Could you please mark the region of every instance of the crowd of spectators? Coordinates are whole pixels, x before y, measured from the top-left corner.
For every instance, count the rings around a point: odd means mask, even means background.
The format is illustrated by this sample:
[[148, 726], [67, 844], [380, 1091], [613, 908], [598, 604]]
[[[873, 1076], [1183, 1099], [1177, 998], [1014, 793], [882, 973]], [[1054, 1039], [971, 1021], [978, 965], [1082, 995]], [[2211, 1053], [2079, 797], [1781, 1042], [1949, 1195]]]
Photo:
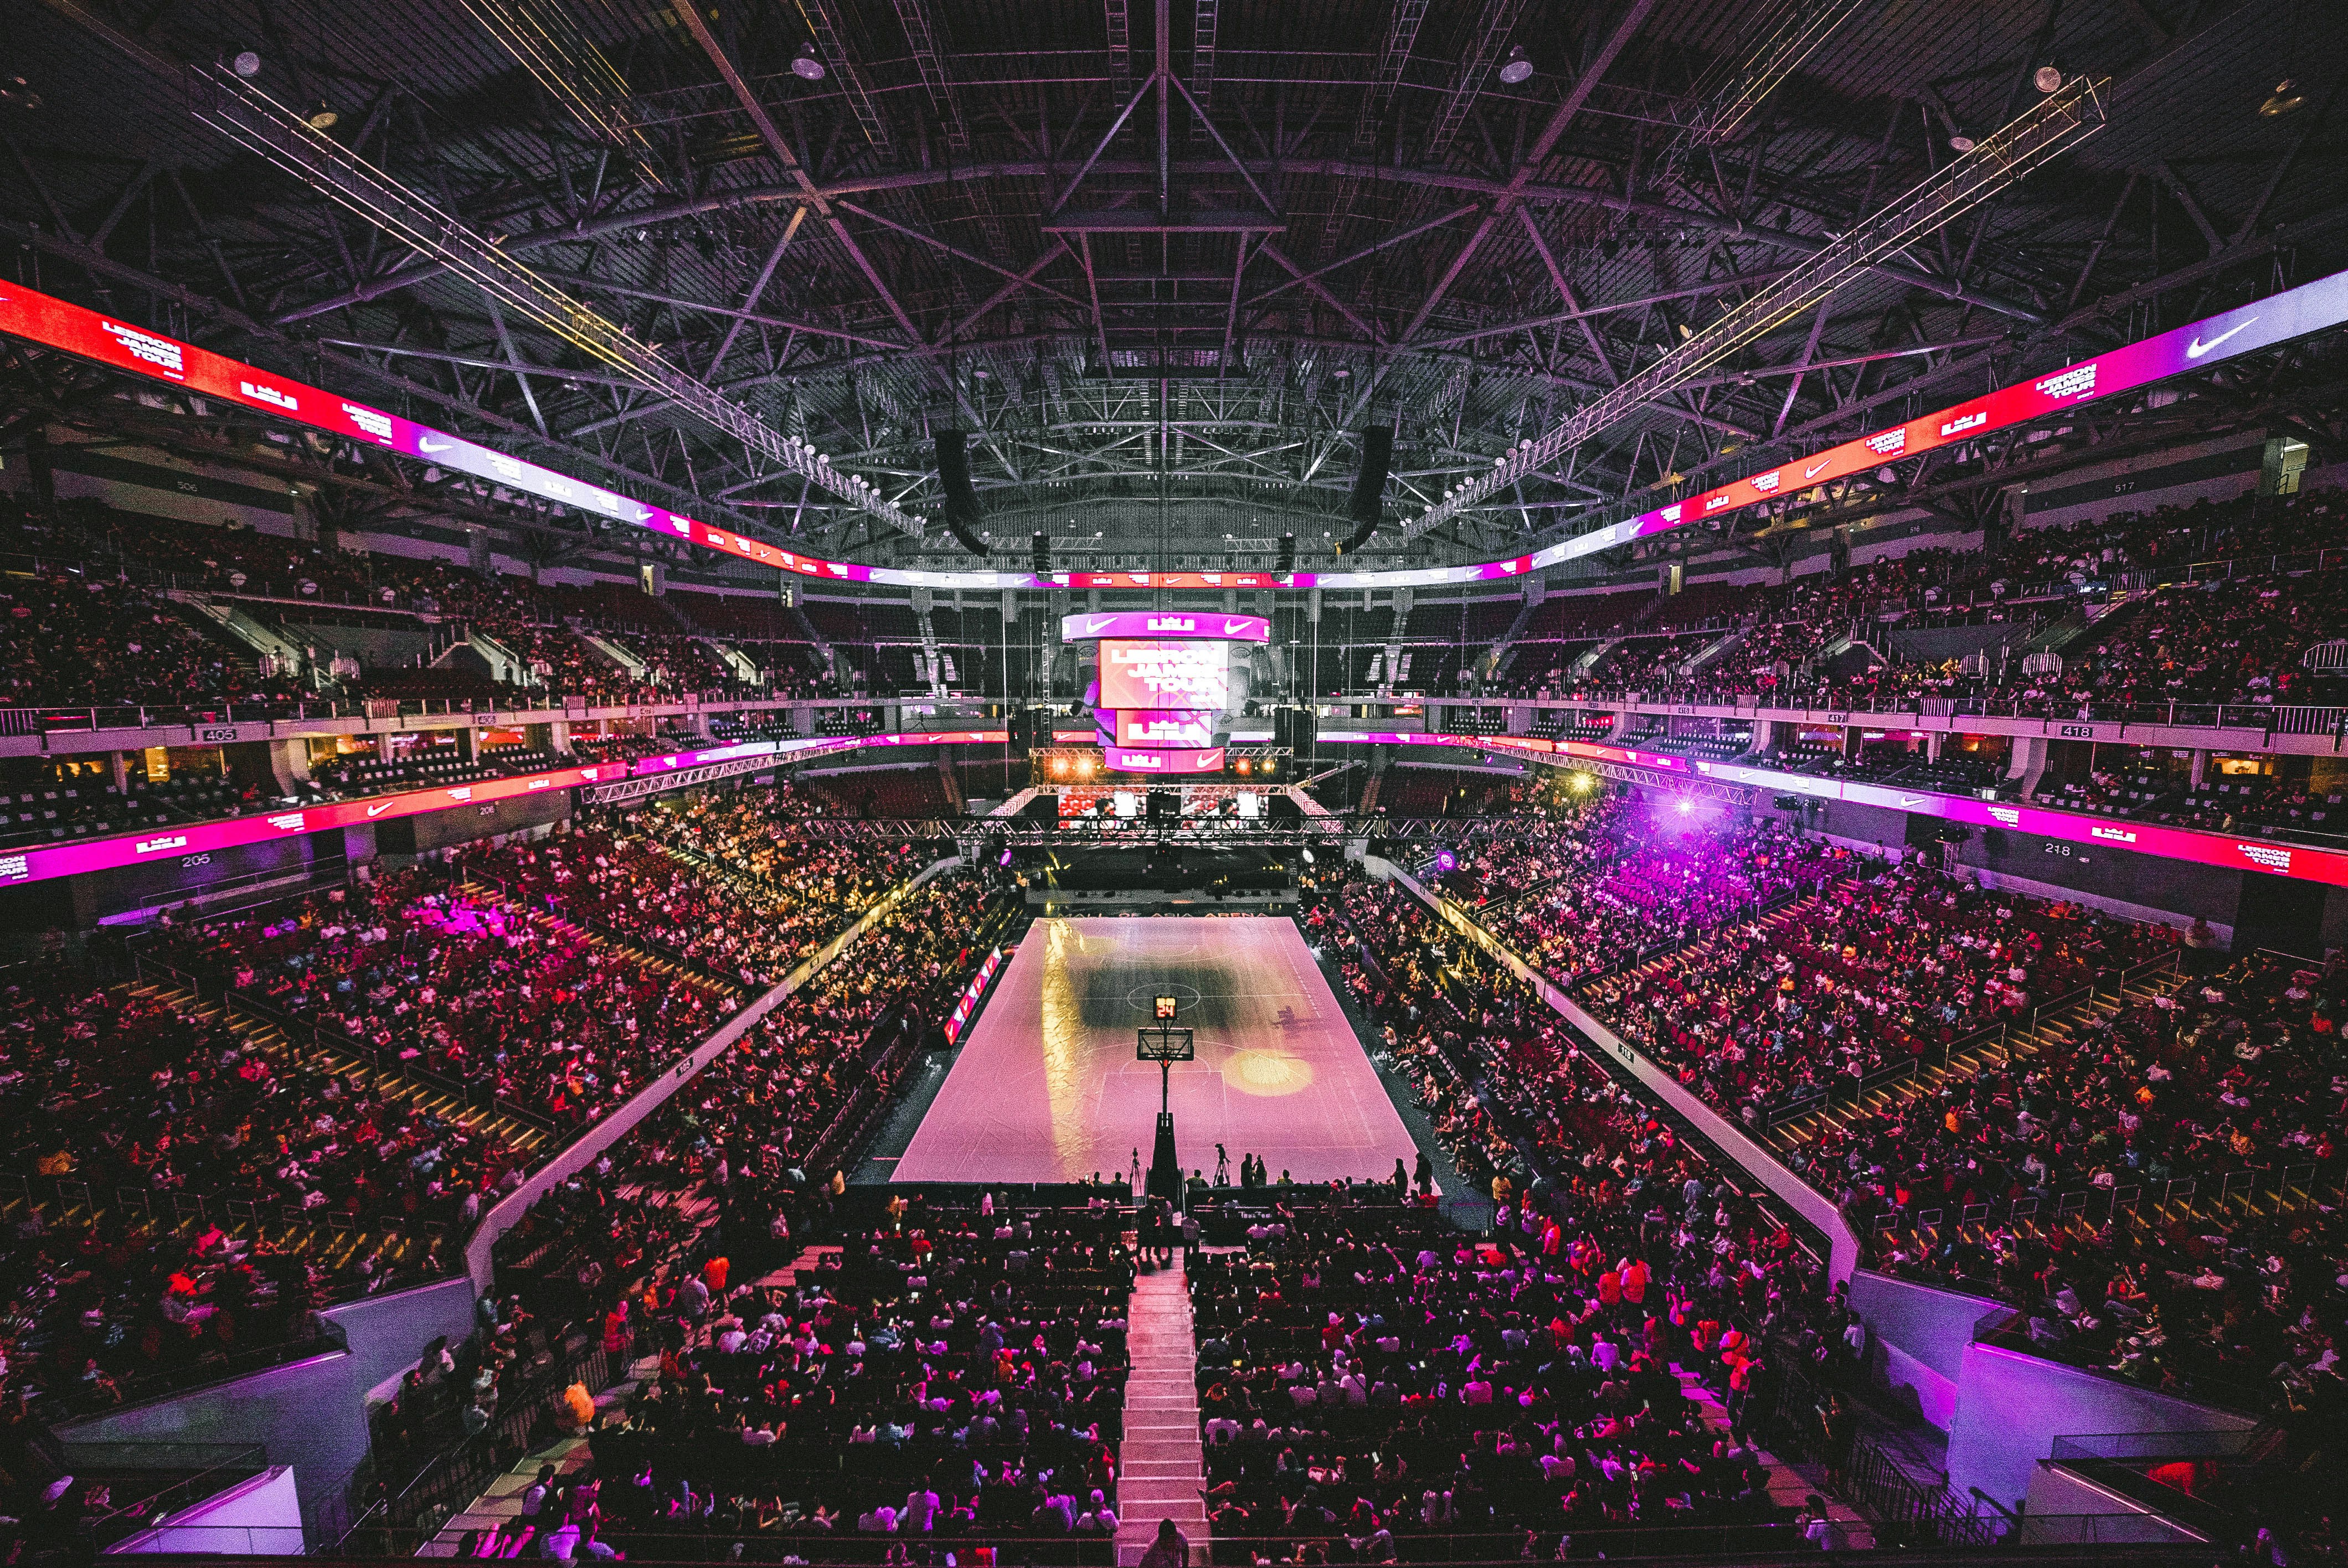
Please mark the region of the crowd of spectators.
[[308, 1027], [316, 1026], [388, 1071], [408, 1068], [453, 1085], [479, 1105], [511, 1107], [567, 1134], [600, 1118], [644, 1087], [741, 1005], [737, 992], [664, 966], [659, 968], [532, 909], [469, 895], [459, 885], [427, 871], [386, 875], [355, 898], [341, 888], [311, 897], [294, 909], [178, 927], [154, 950], [160, 962], [212, 979]]
[[1561, 987], [1606, 972], [1656, 947], [1685, 945], [1728, 921], [1748, 918], [1836, 874], [1837, 852], [1768, 816], [1732, 828], [1630, 792], [1612, 792], [1544, 809], [1538, 826], [1518, 820], [1516, 831], [1475, 847], [1462, 857], [1457, 876], [1473, 880], [1485, 905], [1479, 921]]
[[[376, 875], [250, 915], [163, 922], [140, 952], [152, 980], [235, 997], [233, 1011], [283, 1020], [254, 1033], [167, 989], [96, 989], [62, 970], [0, 991], [0, 1097], [10, 1115], [9, 1167], [36, 1186], [5, 1248], [10, 1303], [0, 1317], [0, 1378], [13, 1395], [82, 1407], [133, 1397], [153, 1376], [320, 1334], [319, 1305], [436, 1276], [456, 1266], [469, 1227], [554, 1147], [641, 1090], [740, 1007], [741, 991], [608, 942], [543, 906], [646, 947], [667, 936], [740, 961], [713, 968], [761, 987], [919, 866], [913, 846], [773, 838], [755, 856], [762, 882], [722, 897], [705, 877], [739, 874], [691, 866], [634, 834], [691, 818], [716, 832], [720, 814], [661, 810], [522, 851], [515, 864], [577, 877], [482, 896], [467, 860]], [[992, 907], [986, 879], [966, 871], [916, 890], [825, 971], [777, 1007], [626, 1144], [632, 1172], [650, 1181], [701, 1172], [714, 1139], [741, 1171], [845, 1148], [950, 1007]], [[760, 821], [782, 825], [808, 808], [786, 788]], [[625, 1254], [598, 1247], [599, 1278]]]
[[[912, 1422], [948, 1413], [928, 1407], [915, 1418], [893, 1389], [865, 1410], [866, 1371], [901, 1365], [889, 1352], [920, 1346], [885, 1301], [919, 1293], [917, 1324], [943, 1335], [957, 1285], [983, 1313], [961, 1325], [975, 1335], [1011, 1323], [1024, 1285], [1080, 1285], [1105, 1324], [1130, 1282], [1130, 1266], [1099, 1237], [1069, 1249], [1058, 1236], [894, 1208], [885, 1231], [851, 1235], [854, 1255], [788, 1289], [750, 1288], [808, 1240], [833, 1238], [846, 1224], [844, 1159], [939, 1028], [981, 949], [1003, 882], [990, 871], [958, 870], [915, 889], [616, 1145], [547, 1195], [500, 1244], [500, 1279], [555, 1316], [597, 1323], [607, 1351], [660, 1356], [637, 1400], [618, 1412], [580, 1406], [580, 1425], [594, 1428], [598, 1480], [576, 1483], [562, 1501], [602, 1511], [568, 1523], [673, 1533], [878, 1528], [870, 1510], [903, 1494], [900, 1476], [873, 1494], [880, 1461], [901, 1455]], [[956, 1400], [966, 1391], [1008, 1432], [1012, 1383], [936, 1391], [969, 1424], [988, 1413]], [[1076, 1386], [1040, 1357], [1021, 1386], [1045, 1393]], [[1015, 1465], [969, 1485], [1024, 1489], [1038, 1472]], [[819, 1476], [788, 1469], [823, 1438]], [[850, 1444], [872, 1462], [845, 1475], [838, 1459]], [[1092, 1375], [1108, 1378], [1116, 1366], [1097, 1353]], [[545, 1528], [525, 1518], [512, 1546]], [[933, 1528], [946, 1530], [953, 1510], [939, 1503]], [[980, 1447], [998, 1440], [995, 1427], [976, 1428]], [[915, 1478], [946, 1491], [953, 1473]]]
[[705, 842], [726, 818], [770, 824], [783, 820], [762, 791], [711, 794], [684, 805], [659, 804], [602, 814], [597, 824], [556, 838], [472, 851], [461, 861], [466, 874], [490, 879], [532, 907], [578, 921], [754, 987], [769, 986], [814, 953], [880, 896], [921, 869], [926, 858], [912, 844], [840, 839], [817, 835], [772, 838], [763, 874], [752, 878], [714, 857], [700, 870], [666, 847]]
[[808, 1537], [851, 1532], [948, 1543], [983, 1536], [1106, 1540], [1114, 1533], [1127, 1356], [1125, 1307], [1135, 1272], [1120, 1214], [1107, 1210], [995, 1210], [993, 1201], [955, 1210], [908, 1200], [871, 1225], [849, 1225], [835, 1263], [785, 1286], [685, 1282], [655, 1311], [662, 1371], [592, 1435], [602, 1536], [637, 1557], [680, 1554], [675, 1538], [714, 1533], [752, 1547], [765, 1536], [804, 1556]]
[[[2300, 656], [2341, 634], [2348, 590], [2334, 543], [2341, 497], [2330, 492], [2279, 499], [2248, 497], [2019, 531], [1987, 551], [1931, 548], [1735, 595], [1731, 610], [1746, 630], [1735, 645], [1691, 676], [1681, 670], [1709, 638], [1651, 636], [1682, 619], [1662, 610], [1584, 671], [1572, 666], [1599, 642], [1524, 645], [1509, 687], [1516, 696], [1574, 702], [1632, 691], [1650, 701], [1724, 702], [1741, 696], [1791, 705], [1845, 707], [1928, 698], [1976, 701], [2031, 717], [2156, 705], [2325, 703], [2338, 700], [2339, 679], [2305, 671]], [[2134, 597], [2064, 646], [2062, 669], [2024, 673], [2017, 658], [1968, 671], [1957, 659], [1883, 659], [1890, 630], [1970, 623], [2008, 626], [2020, 632], [2073, 611], [2099, 616], [2116, 591]], [[1824, 651], [1856, 630], [1872, 645], [1829, 662]]]
[[252, 660], [242, 660], [182, 617], [177, 606], [130, 582], [63, 574], [11, 579], [0, 591], [0, 705], [18, 707], [123, 705], [216, 707], [232, 702], [286, 700], [299, 695], [298, 684], [283, 676], [260, 674]]
[[[1377, 1563], [1434, 1552], [1471, 1559], [1591, 1557], [1626, 1549], [1633, 1532], [1690, 1530], [1680, 1549], [1793, 1549], [1792, 1512], [1773, 1502], [1756, 1437], [1773, 1415], [1776, 1386], [1760, 1341], [1796, 1322], [1808, 1283], [1790, 1266], [1715, 1271], [1702, 1252], [1676, 1255], [1668, 1238], [1562, 1201], [1552, 1211], [1531, 1202], [1485, 1245], [1426, 1216], [1282, 1215], [1275, 1235], [1246, 1254], [1205, 1257], [1192, 1272], [1210, 1528], [1217, 1561], [1291, 1560], [1300, 1542]], [[1725, 1383], [1735, 1377], [1732, 1430], [1709, 1428], [1675, 1372], [1677, 1368]], [[1758, 1527], [1696, 1535], [1691, 1527]]]
[[[278, 1340], [317, 1336], [316, 1305], [429, 1277], [453, 1263], [445, 1230], [518, 1179], [524, 1156], [498, 1137], [377, 1089], [368, 1074], [265, 1048], [170, 994], [95, 989], [61, 972], [0, 990], [0, 1111], [8, 1128], [7, 1168], [42, 1188], [6, 1232], [5, 1275], [9, 1286], [0, 1362], [11, 1395], [34, 1399], [40, 1414], [116, 1404], [155, 1378]], [[288, 1208], [362, 1239], [335, 1248], [282, 1247], [233, 1217], [242, 1204], [272, 1219]], [[371, 905], [335, 905], [335, 917], [367, 918]]]
[[2178, 930], [2113, 919], [2084, 906], [1985, 889], [1921, 864], [1844, 863], [1859, 875], [1825, 886], [1815, 898], [1787, 911], [1721, 928], [1706, 942], [1589, 984], [1582, 994], [1592, 1013], [1675, 1072], [1699, 1095], [1758, 1128], [1787, 1107], [1849, 1091], [1869, 1074], [1890, 1065], [1936, 1059], [1943, 1048], [1986, 1027], [2029, 1020], [2034, 1009], [2177, 949]]
[[[2337, 1209], [2343, 1100], [2336, 1025], [2348, 1003], [2348, 968], [2255, 952], [2096, 1010], [2032, 1054], [1937, 1084], [1929, 1093], [1828, 1126], [1789, 1159], [1864, 1226], [1883, 1214], [1900, 1225], [1879, 1264], [1891, 1272], [1993, 1290], [2023, 1305], [2032, 1348], [2161, 1388], [2304, 1415], [2345, 1409], [2335, 1349], [2348, 1331], [2348, 1234]], [[2066, 1193], [2096, 1200], [2086, 1224], [2045, 1223]], [[1987, 1217], [1974, 1227], [1947, 1223], [1970, 1210]], [[1939, 1210], [1944, 1223], [1920, 1227], [1918, 1214]], [[2035, 1210], [2039, 1223], [2018, 1223], [2014, 1209]]]
[[[1431, 917], [1398, 886], [1334, 875], [1310, 888], [1306, 929], [1332, 956], [1462, 1172], [1496, 1199], [1493, 1247], [1428, 1234], [1393, 1242], [1388, 1222], [1348, 1235], [1288, 1227], [1288, 1258], [1255, 1262], [1212, 1287], [1220, 1332], [1202, 1348], [1202, 1379], [1227, 1356], [1236, 1373], [1207, 1420], [1219, 1528], [1245, 1534], [1342, 1534], [1355, 1542], [1416, 1532], [1536, 1532], [1524, 1555], [1567, 1555], [1557, 1536], [1608, 1528], [1767, 1523], [1787, 1518], [1762, 1497], [1756, 1446], [1773, 1435], [1785, 1376], [1832, 1376], [1848, 1317], [1784, 1222], [1750, 1202], [1578, 1049], [1547, 1005]], [[1676, 1365], [1726, 1397], [1728, 1430], [1704, 1430], [1672, 1371]]]
[[[376, 694], [377, 688], [438, 676], [453, 692], [458, 676], [440, 670], [329, 668], [322, 651], [317, 668], [255, 673], [256, 658], [191, 624], [154, 585], [170, 584], [257, 601], [249, 608], [264, 621], [313, 606], [345, 620], [395, 627], [455, 623], [480, 630], [520, 659], [529, 679], [520, 685], [475, 681], [482, 700], [517, 705], [540, 691], [607, 702], [663, 701], [687, 695], [825, 695], [830, 683], [799, 660], [785, 660], [766, 685], [747, 684], [698, 637], [671, 627], [652, 601], [604, 583], [579, 602], [516, 576], [485, 576], [443, 560], [350, 550], [233, 524], [223, 526], [118, 512], [91, 500], [64, 501], [45, 517], [16, 502], [0, 508], [0, 531], [41, 567], [0, 606], [44, 625], [40, 646], [1, 654], [18, 705], [251, 702]], [[583, 609], [608, 623], [612, 595], [636, 597], [643, 610], [620, 629], [599, 632], [643, 667], [638, 672], [592, 646], [573, 627]]]

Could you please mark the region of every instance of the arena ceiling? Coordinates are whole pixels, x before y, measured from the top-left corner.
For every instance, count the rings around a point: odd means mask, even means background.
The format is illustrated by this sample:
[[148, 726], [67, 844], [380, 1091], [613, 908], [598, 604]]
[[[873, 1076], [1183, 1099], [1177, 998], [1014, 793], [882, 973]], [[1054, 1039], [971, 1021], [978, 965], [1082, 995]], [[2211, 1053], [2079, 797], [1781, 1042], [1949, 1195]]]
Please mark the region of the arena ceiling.
[[[2, 0], [0, 214], [18, 277], [574, 471], [694, 500], [702, 515], [859, 560], [968, 560], [942, 528], [932, 433], [964, 428], [987, 534], [1023, 561], [1036, 529], [1056, 549], [1255, 555], [1292, 531], [1307, 563], [1351, 530], [1344, 514], [1367, 425], [1398, 431], [1380, 549], [1459, 560], [1510, 552], [2323, 272], [2348, 262], [2348, 15], [2333, 0], [763, 0], [677, 11], [630, 0]], [[1667, 354], [2039, 104], [2044, 67], [2095, 84], [2096, 133], [1877, 262], [1704, 372], [1627, 409], [1554, 463], [1413, 539], [1407, 518]], [[596, 315], [686, 378], [655, 392], [586, 335], [555, 330], [452, 261], [465, 246]], [[880, 499], [850, 506], [740, 437], [742, 424], [808, 441]], [[321, 167], [305, 179], [219, 132], [260, 100]], [[400, 240], [383, 191], [448, 220], [449, 248]], [[2283, 416], [2331, 436], [2322, 376]], [[1900, 485], [1925, 496], [1950, 474], [1916, 464]], [[10, 384], [73, 397], [54, 372]]]

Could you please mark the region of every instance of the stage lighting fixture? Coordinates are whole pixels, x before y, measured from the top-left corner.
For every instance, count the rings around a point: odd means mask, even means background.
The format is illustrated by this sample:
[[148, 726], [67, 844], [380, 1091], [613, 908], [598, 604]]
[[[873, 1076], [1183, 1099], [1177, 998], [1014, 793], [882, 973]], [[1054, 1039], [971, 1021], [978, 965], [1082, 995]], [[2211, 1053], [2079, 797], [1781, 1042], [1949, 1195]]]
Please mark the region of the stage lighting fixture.
[[315, 110], [307, 117], [306, 123], [310, 128], [323, 133], [331, 129], [339, 122], [339, 114], [322, 99]]
[[1533, 73], [1534, 67], [1521, 46], [1512, 46], [1509, 58], [1498, 73], [1502, 83], [1513, 86], [1527, 80]]
[[2272, 92], [2260, 107], [2258, 113], [2264, 118], [2279, 118], [2296, 110], [2303, 105], [2304, 98], [2292, 79], [2286, 78], [2277, 83]]
[[1949, 139], [1949, 145], [1952, 149], [1961, 154], [1970, 153], [1976, 146], [1975, 139], [1960, 131], [1952, 135]]
[[1317, 864], [1313, 854], [1310, 847], [1304, 847], [1303, 851], [1303, 857], [1305, 864], [1310, 865]]
[[1095, 765], [1090, 756], [1078, 758], [1076, 764], [1076, 772], [1079, 778], [1088, 779], [1094, 774]]
[[2034, 86], [2043, 94], [2050, 95], [2060, 90], [2064, 83], [2064, 77], [2060, 68], [2051, 63], [2039, 67], [2034, 73]]
[[256, 52], [250, 50], [243, 50], [235, 55], [232, 61], [232, 67], [238, 77], [249, 79], [258, 75], [262, 67], [262, 59]]
[[805, 81], [814, 82], [823, 80], [827, 68], [816, 56], [811, 46], [803, 46], [791, 64], [792, 72]]
[[1693, 804], [1687, 797], [1682, 797], [1676, 804], [1676, 809], [1683, 815], [1692, 813]]
[[1243, 757], [1237, 760], [1235, 765], [1235, 771], [1241, 775], [1248, 775], [1251, 771], [1251, 764], [1250, 759]]
[[1053, 758], [1052, 772], [1055, 777], [1065, 778], [1069, 775], [1069, 761], [1065, 755]]

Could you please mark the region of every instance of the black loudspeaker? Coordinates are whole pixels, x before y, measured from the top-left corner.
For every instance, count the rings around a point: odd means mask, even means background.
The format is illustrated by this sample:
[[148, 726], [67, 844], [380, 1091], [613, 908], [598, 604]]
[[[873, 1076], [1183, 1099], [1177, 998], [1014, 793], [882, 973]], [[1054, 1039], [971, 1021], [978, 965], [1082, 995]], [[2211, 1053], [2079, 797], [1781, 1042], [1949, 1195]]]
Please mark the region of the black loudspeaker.
[[1394, 433], [1392, 425], [1374, 425], [1363, 430], [1363, 458], [1348, 508], [1356, 528], [1341, 547], [1341, 553], [1352, 553], [1365, 545], [1379, 525], [1383, 493], [1389, 477]]
[[1014, 752], [1030, 750], [1035, 743], [1035, 728], [1031, 711], [1023, 706], [1008, 708], [1005, 716], [1005, 725], [1008, 744]]
[[1058, 802], [1056, 796], [1047, 794], [1036, 797], [1026, 804], [1019, 814], [1021, 818], [1027, 821], [1051, 823], [1057, 822]]
[[1181, 795], [1179, 791], [1154, 789], [1148, 792], [1146, 819], [1152, 822], [1179, 822], [1181, 815]]
[[989, 552], [987, 545], [978, 534], [976, 527], [981, 516], [976, 496], [970, 480], [965, 434], [958, 429], [939, 429], [935, 435], [936, 459], [943, 499], [942, 518], [953, 536], [966, 550], [984, 558]]
[[1290, 747], [1296, 760], [1303, 761], [1311, 756], [1317, 739], [1317, 713], [1310, 708], [1282, 707], [1275, 710], [1273, 717], [1274, 744]]
[[1851, 548], [1848, 531], [1838, 528], [1829, 535], [1829, 557], [1832, 575], [1839, 577], [1848, 575], [1851, 569]]
[[1050, 570], [1050, 552], [1047, 534], [1039, 530], [1031, 534], [1031, 569], [1037, 576], [1046, 576]]
[[1297, 546], [1294, 534], [1291, 532], [1282, 534], [1280, 541], [1275, 571], [1283, 574], [1290, 573], [1294, 569]]

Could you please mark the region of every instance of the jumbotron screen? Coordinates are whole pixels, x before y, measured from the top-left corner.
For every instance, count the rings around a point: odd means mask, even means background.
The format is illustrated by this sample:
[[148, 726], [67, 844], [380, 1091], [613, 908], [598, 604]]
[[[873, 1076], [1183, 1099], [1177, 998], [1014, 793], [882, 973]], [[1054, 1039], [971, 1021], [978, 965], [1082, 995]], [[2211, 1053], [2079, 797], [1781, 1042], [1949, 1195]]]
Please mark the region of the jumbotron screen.
[[1228, 706], [1230, 682], [1227, 644], [1221, 641], [1157, 640], [1137, 641], [1105, 640], [1098, 644], [1099, 693], [1097, 707], [1106, 710], [1183, 710], [1220, 712]]

